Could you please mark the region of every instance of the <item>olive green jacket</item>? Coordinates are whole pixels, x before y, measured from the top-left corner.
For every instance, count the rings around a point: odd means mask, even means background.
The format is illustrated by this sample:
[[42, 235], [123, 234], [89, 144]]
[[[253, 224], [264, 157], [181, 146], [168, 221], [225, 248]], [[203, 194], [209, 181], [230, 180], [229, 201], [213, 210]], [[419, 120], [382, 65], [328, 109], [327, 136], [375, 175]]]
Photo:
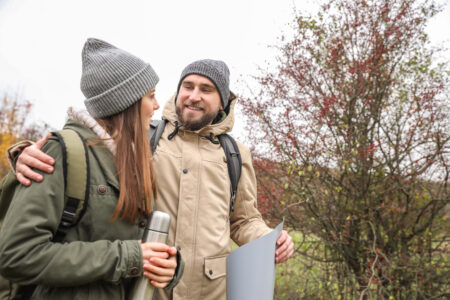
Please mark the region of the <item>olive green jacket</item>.
[[[19, 186], [4, 221], [0, 234], [0, 273], [11, 280], [26, 285], [38, 285], [32, 299], [89, 299], [102, 300], [125, 299], [133, 279], [142, 274], [142, 250], [137, 240], [142, 237], [145, 218], [139, 218], [134, 225], [124, 220], [110, 221], [117, 203], [119, 192], [119, 184], [112, 154], [106, 147], [96, 146], [88, 147], [90, 174], [89, 201], [85, 214], [77, 225], [68, 232], [63, 243], [56, 243], [51, 241], [60, 221], [64, 204], [64, 180], [62, 166], [62, 153], [60, 143], [53, 137], [41, 149], [56, 160], [54, 174], [43, 174], [44, 180], [40, 183], [35, 182], [29, 187]], [[65, 127], [77, 130], [84, 137], [96, 137], [95, 133], [83, 125], [69, 120]]]

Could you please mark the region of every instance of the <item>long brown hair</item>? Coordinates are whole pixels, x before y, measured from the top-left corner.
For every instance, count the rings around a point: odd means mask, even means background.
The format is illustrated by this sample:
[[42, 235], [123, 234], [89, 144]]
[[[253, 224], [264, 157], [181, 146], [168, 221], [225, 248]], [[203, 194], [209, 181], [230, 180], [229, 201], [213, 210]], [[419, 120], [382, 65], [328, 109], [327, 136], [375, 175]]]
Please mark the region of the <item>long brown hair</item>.
[[111, 220], [114, 221], [121, 213], [121, 219], [128, 218], [133, 224], [136, 220], [140, 209], [143, 214], [148, 215], [151, 211], [151, 204], [152, 198], [156, 200], [157, 193], [156, 182], [152, 160], [152, 155], [147, 136], [147, 130], [143, 125], [143, 119], [141, 113], [141, 106], [142, 100], [140, 100], [124, 111], [113, 116], [103, 119], [97, 119], [98, 123], [110, 134], [116, 145], [115, 163], [120, 184], [120, 193], [118, 202]]

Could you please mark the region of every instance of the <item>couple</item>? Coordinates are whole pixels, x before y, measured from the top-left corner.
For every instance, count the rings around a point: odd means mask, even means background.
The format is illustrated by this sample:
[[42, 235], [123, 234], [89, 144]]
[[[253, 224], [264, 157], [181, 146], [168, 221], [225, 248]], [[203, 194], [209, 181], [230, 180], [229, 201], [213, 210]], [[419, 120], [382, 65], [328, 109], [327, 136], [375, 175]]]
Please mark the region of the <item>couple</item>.
[[[231, 131], [234, 122], [233, 109], [236, 101], [229, 89], [229, 69], [222, 61], [202, 60], [191, 63], [182, 72], [175, 95], [166, 104], [162, 115], [168, 121], [153, 157], [146, 134], [154, 111], [160, 108], [154, 95], [158, 77], [149, 64], [129, 53], [99, 39], [88, 39], [83, 50], [81, 86], [87, 111], [70, 110], [65, 128], [75, 129], [88, 141], [91, 170], [89, 206], [79, 224], [68, 233], [64, 244], [50, 242], [58, 224], [63, 204], [63, 185], [60, 146], [54, 138], [44, 139], [27, 148], [17, 161], [16, 175], [23, 185], [31, 184], [27, 177], [41, 182], [26, 186], [19, 187], [3, 224], [0, 239], [0, 272], [6, 277], [24, 284], [38, 284], [33, 297], [37, 299], [126, 299], [132, 280], [142, 274], [150, 279], [154, 286], [159, 287], [157, 299], [225, 299], [226, 267], [226, 256], [231, 252], [230, 237], [240, 246], [272, 231], [266, 225], [256, 207], [256, 181], [249, 149], [239, 143], [242, 160], [242, 169], [234, 211], [230, 213], [230, 183], [224, 152], [217, 140], [217, 135]], [[171, 216], [168, 245], [138, 242], [142, 235], [141, 222], [154, 205]], [[293, 252], [293, 241], [284, 230], [277, 242], [278, 246], [275, 259], [277, 263], [287, 260]], [[41, 169], [49, 174], [31, 172], [27, 165]], [[100, 193], [100, 185], [108, 188]]]

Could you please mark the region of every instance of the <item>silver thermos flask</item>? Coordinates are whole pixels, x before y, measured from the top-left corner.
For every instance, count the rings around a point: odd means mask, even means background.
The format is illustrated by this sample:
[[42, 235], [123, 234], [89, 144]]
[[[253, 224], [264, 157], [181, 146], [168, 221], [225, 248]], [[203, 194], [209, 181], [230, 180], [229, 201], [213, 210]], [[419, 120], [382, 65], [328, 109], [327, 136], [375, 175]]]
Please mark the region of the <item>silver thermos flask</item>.
[[[142, 240], [142, 243], [151, 242], [155, 242], [166, 243], [167, 241], [170, 224], [170, 216], [166, 213], [159, 211], [152, 211], [148, 219], [147, 226], [146, 226]], [[147, 277], [141, 276], [135, 283], [132, 289], [130, 300], [152, 300], [154, 292], [154, 287], [149, 281]]]

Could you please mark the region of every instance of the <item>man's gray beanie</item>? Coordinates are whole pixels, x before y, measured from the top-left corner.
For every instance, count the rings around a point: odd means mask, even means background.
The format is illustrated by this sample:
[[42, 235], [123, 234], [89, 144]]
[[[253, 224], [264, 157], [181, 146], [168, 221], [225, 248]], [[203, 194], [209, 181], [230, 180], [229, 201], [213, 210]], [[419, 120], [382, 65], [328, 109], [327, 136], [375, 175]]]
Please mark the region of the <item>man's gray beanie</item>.
[[187, 75], [196, 74], [204, 76], [210, 79], [215, 85], [218, 90], [221, 97], [223, 108], [225, 109], [228, 105], [230, 95], [229, 84], [229, 76], [230, 72], [227, 66], [223, 61], [208, 59], [202, 59], [194, 62], [190, 64], [183, 70], [178, 84], [177, 91], [177, 97], [182, 82]]
[[82, 53], [82, 63], [81, 90], [86, 98], [84, 102], [89, 113], [94, 117], [99, 118], [103, 118], [114, 115], [123, 111], [138, 101], [148, 92], [155, 87], [159, 80], [158, 76], [150, 65], [139, 58], [104, 41], [98, 39], [90, 38], [85, 43]]

